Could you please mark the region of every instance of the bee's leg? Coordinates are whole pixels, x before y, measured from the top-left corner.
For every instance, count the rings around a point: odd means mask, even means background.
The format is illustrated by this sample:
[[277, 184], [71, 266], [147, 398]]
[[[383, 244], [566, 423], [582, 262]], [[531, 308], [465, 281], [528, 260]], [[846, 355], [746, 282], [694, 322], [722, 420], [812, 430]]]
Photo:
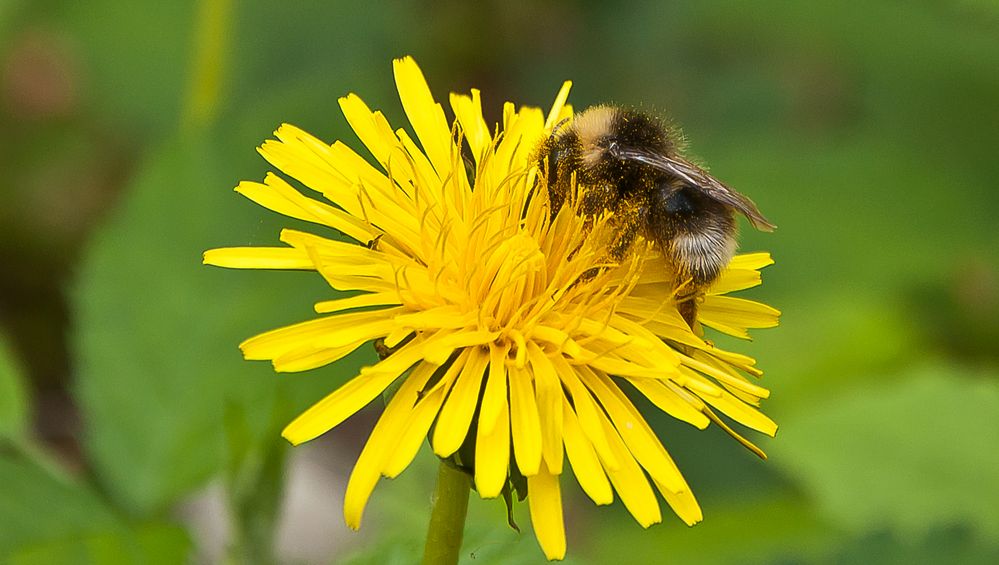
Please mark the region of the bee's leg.
[[610, 244], [608, 249], [610, 257], [615, 260], [623, 259], [632, 246], [639, 233], [643, 223], [644, 210], [641, 206], [625, 202], [614, 210], [614, 215], [612, 219], [616, 228], [616, 236]]
[[[614, 237], [608, 244], [608, 258], [613, 261], [620, 261], [624, 259], [627, 253], [631, 248], [639, 233], [639, 217], [637, 212], [630, 215], [626, 213], [622, 214], [615, 212], [615, 216], [609, 221], [614, 222]], [[580, 276], [581, 280], [589, 280], [595, 277], [600, 269], [595, 267], [588, 270]]]
[[676, 298], [676, 306], [679, 313], [684, 320], [694, 333], [699, 335], [701, 332], [699, 324], [697, 324], [697, 315], [698, 307], [703, 298], [702, 286], [695, 284], [693, 280], [685, 277], [678, 284]]
[[571, 140], [558, 137], [553, 135], [543, 142], [536, 157], [540, 171], [538, 182], [543, 182], [548, 191], [550, 209], [549, 213], [551, 218], [555, 217], [570, 196], [571, 189], [575, 186], [572, 171], [577, 151], [575, 151]]
[[698, 305], [697, 296], [693, 295], [688, 298], [686, 297], [682, 298], [678, 297], [677, 308], [678, 311], [684, 320], [692, 330], [694, 330], [696, 321]]

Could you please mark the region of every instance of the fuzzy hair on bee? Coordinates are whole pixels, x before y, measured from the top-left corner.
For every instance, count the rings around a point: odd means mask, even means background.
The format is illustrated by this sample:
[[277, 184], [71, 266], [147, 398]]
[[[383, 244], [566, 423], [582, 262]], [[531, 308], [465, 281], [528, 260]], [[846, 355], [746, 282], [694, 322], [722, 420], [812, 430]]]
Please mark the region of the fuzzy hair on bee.
[[736, 213], [742, 213], [755, 228], [768, 232], [776, 228], [759, 211], [752, 201], [720, 181], [683, 156], [684, 140], [679, 131], [647, 113], [603, 104], [580, 112], [568, 125], [560, 125], [541, 145], [538, 152], [539, 168], [546, 178], [552, 217], [558, 212], [570, 197], [575, 197], [578, 213], [590, 216], [611, 210], [617, 236], [608, 250], [612, 258], [622, 258], [639, 235], [655, 244], [673, 269], [677, 289], [677, 307], [684, 320], [694, 329], [698, 299], [719, 276], [734, 255], [737, 245]]

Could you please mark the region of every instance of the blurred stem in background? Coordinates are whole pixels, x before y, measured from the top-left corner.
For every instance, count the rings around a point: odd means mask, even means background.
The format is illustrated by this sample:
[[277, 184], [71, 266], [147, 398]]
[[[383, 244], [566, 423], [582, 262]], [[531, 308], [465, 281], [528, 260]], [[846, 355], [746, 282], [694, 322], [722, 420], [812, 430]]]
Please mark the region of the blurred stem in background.
[[[227, 451], [227, 468], [224, 476], [231, 531], [227, 561], [236, 564], [265, 564], [274, 562], [274, 532], [283, 489], [283, 480], [287, 449], [279, 435], [282, 424], [281, 415], [287, 411], [287, 398], [276, 388], [268, 429], [270, 441], [253, 442], [251, 417], [236, 405], [227, 407], [225, 422]], [[183, 108], [181, 128], [182, 133], [208, 129], [217, 118], [231, 40], [233, 0], [201, 0], [195, 14], [190, 77]]]
[[211, 124], [216, 116], [228, 55], [232, 15], [232, 0], [201, 0], [197, 9], [193, 39], [192, 60], [190, 79], [182, 116], [182, 129], [186, 131]]
[[63, 467], [58, 460], [45, 450], [43, 446], [33, 438], [28, 428], [30, 398], [27, 383], [23, 375], [23, 370], [10, 347], [6, 333], [0, 330], [0, 455], [12, 455], [30, 462], [54, 481], [63, 484], [72, 484], [74, 479]]
[[283, 496], [285, 463], [289, 447], [280, 437], [280, 431], [284, 424], [284, 416], [290, 409], [290, 402], [282, 388], [277, 387], [272, 399], [270, 418], [263, 442], [255, 438], [253, 415], [235, 402], [227, 407], [225, 418], [227, 452], [226, 471], [224, 475], [232, 536], [229, 541], [227, 563], [242, 565], [266, 564], [275, 562], [274, 543], [278, 514]]

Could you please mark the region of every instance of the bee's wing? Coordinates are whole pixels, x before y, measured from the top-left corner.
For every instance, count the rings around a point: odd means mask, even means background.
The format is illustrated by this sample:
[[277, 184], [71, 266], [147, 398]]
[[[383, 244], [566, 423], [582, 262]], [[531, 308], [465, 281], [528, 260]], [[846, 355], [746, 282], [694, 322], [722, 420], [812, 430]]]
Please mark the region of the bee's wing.
[[613, 144], [609, 151], [618, 158], [640, 162], [668, 173], [677, 177], [686, 183], [701, 190], [708, 197], [734, 208], [743, 213], [755, 228], [764, 231], [772, 231], [777, 227], [766, 219], [751, 200], [716, 179], [698, 166], [678, 156], [671, 156]]

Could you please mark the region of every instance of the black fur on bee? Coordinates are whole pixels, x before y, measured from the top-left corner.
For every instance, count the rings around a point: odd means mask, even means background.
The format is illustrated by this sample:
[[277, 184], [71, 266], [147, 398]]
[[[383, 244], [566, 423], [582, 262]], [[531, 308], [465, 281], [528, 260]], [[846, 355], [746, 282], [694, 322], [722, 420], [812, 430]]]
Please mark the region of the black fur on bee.
[[694, 328], [698, 298], [719, 276], [734, 255], [736, 247], [736, 213], [742, 213], [758, 230], [771, 231], [775, 226], [765, 219], [752, 201], [721, 182], [682, 155], [683, 137], [678, 131], [653, 116], [638, 111], [609, 106], [595, 106], [577, 115], [571, 124], [558, 127], [538, 150], [538, 162], [547, 183], [552, 218], [570, 199], [575, 198], [577, 212], [588, 217], [610, 210], [617, 235], [608, 252], [612, 259], [622, 259], [639, 235], [655, 243], [674, 272], [678, 309], [690, 326]]

